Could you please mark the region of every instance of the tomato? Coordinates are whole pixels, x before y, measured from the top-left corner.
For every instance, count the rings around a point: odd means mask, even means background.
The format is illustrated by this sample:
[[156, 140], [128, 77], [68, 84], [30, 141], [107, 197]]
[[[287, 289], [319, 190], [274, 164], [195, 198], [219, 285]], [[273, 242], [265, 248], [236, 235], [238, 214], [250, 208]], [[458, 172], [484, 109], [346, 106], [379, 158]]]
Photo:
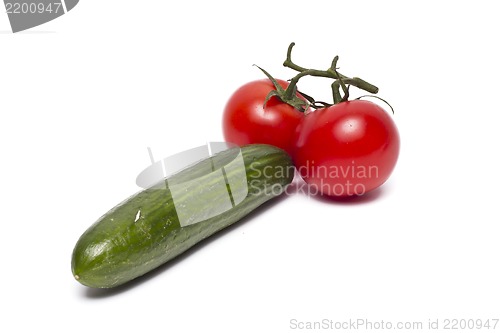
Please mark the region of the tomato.
[[[255, 143], [261, 143], [273, 145], [283, 149], [291, 154], [293, 150], [293, 139], [296, 128], [304, 116], [304, 113], [284, 102], [275, 96], [271, 97], [264, 106], [266, 98], [271, 91], [276, 89], [271, 80], [266, 79], [249, 82], [242, 86], [231, 96], [226, 105], [223, 116], [223, 130], [225, 141], [239, 145], [243, 145]], [[281, 80], [276, 80], [282, 88], [288, 87], [288, 82]], [[299, 94], [295, 94], [299, 99], [306, 100]]]
[[371, 102], [363, 100], [354, 100], [341, 103], [307, 114], [297, 128], [294, 140], [295, 148], [293, 156], [296, 167], [304, 180], [322, 194], [339, 197], [361, 195], [382, 185], [389, 177], [395, 167], [399, 154], [400, 140], [397, 128], [391, 116], [381, 107]]

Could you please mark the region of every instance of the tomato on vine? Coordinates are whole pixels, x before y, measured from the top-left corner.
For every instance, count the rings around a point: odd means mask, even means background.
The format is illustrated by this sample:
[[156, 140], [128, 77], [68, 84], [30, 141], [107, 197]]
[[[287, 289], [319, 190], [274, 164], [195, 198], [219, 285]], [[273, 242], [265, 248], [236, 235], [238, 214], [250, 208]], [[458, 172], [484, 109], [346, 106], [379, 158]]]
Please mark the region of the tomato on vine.
[[[349, 101], [349, 87], [353, 86], [373, 94], [379, 92], [377, 87], [358, 77], [349, 77], [339, 73], [337, 68], [338, 56], [335, 57], [327, 70], [308, 69], [297, 65], [291, 60], [291, 53], [295, 44], [291, 43], [288, 49], [287, 57], [283, 65], [298, 72], [289, 82], [275, 79], [268, 73], [261, 69], [269, 79], [251, 82], [238, 89], [229, 100], [224, 111], [223, 124], [225, 140], [241, 145], [255, 143], [265, 143], [277, 146], [287, 151], [291, 156], [299, 173], [306, 183], [316, 188], [315, 192], [330, 196], [340, 197], [364, 194], [382, 185], [390, 176], [398, 159], [400, 143], [398, 130], [390, 115], [381, 107], [374, 103], [359, 99]], [[304, 76], [321, 77], [335, 79], [332, 84], [333, 104], [317, 101], [313, 98], [297, 90], [297, 83]]]
[[349, 86], [352, 85], [374, 94], [378, 93], [378, 88], [359, 78], [350, 78], [337, 72], [338, 55], [334, 58], [330, 67], [325, 71], [308, 69], [298, 66], [291, 61], [291, 54], [292, 44], [289, 48], [285, 65], [300, 72], [293, 80], [308, 75], [334, 78], [335, 80], [331, 86], [333, 95], [333, 104], [319, 103], [310, 98], [310, 104], [317, 110], [306, 115], [297, 128], [294, 139], [293, 159], [296, 167], [304, 181], [311, 186], [315, 187], [316, 191], [324, 195], [336, 197], [344, 197], [364, 194], [379, 187], [388, 179], [395, 167], [399, 155], [400, 141], [398, 130], [392, 118], [383, 108], [376, 104], [368, 101], [358, 99], [349, 101]]
[[321, 193], [329, 196], [342, 197], [364, 194], [380, 186], [388, 179], [394, 169], [399, 155], [400, 141], [398, 130], [392, 118], [383, 108], [372, 102], [363, 100], [347, 101], [314, 111], [306, 116], [297, 128], [295, 139], [294, 163], [305, 182], [317, 189]]
[[291, 154], [293, 150], [293, 138], [296, 128], [304, 116], [304, 113], [308, 108], [306, 99], [299, 93], [292, 90], [289, 97], [284, 96], [290, 84], [286, 81], [269, 78], [250, 82], [237, 89], [226, 104], [223, 116], [223, 133], [226, 141], [240, 145], [259, 143], [274, 145], [286, 151]]

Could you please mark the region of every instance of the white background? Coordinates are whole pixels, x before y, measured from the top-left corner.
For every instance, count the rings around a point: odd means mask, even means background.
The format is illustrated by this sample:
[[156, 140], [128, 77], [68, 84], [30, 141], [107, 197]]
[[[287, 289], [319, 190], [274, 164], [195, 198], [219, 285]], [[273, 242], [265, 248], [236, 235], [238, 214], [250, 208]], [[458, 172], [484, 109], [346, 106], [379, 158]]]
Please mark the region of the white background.
[[[376, 322], [423, 321], [425, 329], [428, 320], [500, 318], [499, 219], [498, 206], [500, 121], [498, 101], [499, 54], [497, 41], [500, 28], [496, 1], [243, 1], [81, 1], [72, 11], [58, 19], [23, 33], [11, 34], [7, 16], [0, 13], [0, 87], [1, 289], [2, 316], [0, 330], [4, 332], [50, 331], [93, 332], [292, 332], [291, 319], [302, 321], [366, 319]], [[280, 78], [289, 79], [294, 73], [281, 66], [289, 42], [296, 42], [294, 61], [305, 67], [327, 68], [337, 53], [342, 74], [361, 77], [380, 86], [379, 95], [392, 103], [402, 142], [400, 160], [392, 177], [380, 190], [355, 202], [331, 202], [299, 195], [284, 197], [168, 266], [125, 287], [110, 291], [91, 290], [74, 281], [70, 268], [71, 251], [80, 234], [102, 214], [136, 190], [135, 176], [149, 164], [148, 146], [159, 158], [212, 141], [222, 140], [221, 115], [226, 99], [239, 85], [263, 76], [252, 64], [258, 64]], [[298, 87], [323, 99], [329, 99], [329, 82], [305, 78]]]

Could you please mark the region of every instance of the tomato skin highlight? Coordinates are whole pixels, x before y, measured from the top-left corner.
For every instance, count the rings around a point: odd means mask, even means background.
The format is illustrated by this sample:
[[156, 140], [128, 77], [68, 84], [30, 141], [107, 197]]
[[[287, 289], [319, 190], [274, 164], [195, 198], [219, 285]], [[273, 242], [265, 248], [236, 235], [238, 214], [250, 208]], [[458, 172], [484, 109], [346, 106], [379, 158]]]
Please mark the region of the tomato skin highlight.
[[[226, 141], [242, 146], [243, 145], [259, 143], [274, 145], [286, 151], [290, 154], [294, 151], [294, 144], [293, 140], [295, 133], [297, 127], [304, 116], [304, 113], [285, 103], [276, 97], [271, 97], [264, 107], [264, 102], [269, 92], [275, 89], [273, 83], [269, 79], [264, 79], [250, 82], [237, 89], [229, 99], [225, 107], [223, 115], [223, 133]], [[281, 80], [275, 80], [284, 88], [288, 87], [288, 82]], [[303, 99], [299, 94], [296, 95]]]
[[383, 108], [371, 102], [362, 100], [354, 100], [341, 103], [307, 114], [297, 128], [294, 140], [295, 148], [293, 155], [294, 162], [303, 179], [310, 185], [315, 187], [324, 195], [339, 197], [362, 195], [382, 185], [390, 176], [397, 162], [400, 146], [400, 140], [398, 130], [392, 118]]

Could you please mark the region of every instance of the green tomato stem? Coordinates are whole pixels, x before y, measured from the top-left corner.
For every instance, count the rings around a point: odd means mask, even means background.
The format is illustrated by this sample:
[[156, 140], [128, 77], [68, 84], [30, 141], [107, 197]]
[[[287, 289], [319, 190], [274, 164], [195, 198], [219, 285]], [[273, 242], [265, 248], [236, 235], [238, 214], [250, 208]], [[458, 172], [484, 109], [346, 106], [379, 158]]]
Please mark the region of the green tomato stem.
[[[378, 93], [378, 87], [358, 77], [348, 77], [338, 72], [336, 67], [338, 59], [338, 55], [333, 59], [331, 67], [327, 70], [321, 70], [309, 69], [295, 64], [292, 60], [291, 54], [295, 43], [291, 43], [288, 48], [286, 59], [282, 65], [299, 72], [291, 81], [290, 84], [285, 92], [285, 98], [288, 98], [292, 96], [296, 90], [296, 85], [300, 78], [307, 76], [311, 76], [329, 78], [343, 81], [334, 86], [338, 89], [341, 85], [345, 93], [344, 85], [351, 85], [368, 92], [374, 94]], [[338, 97], [334, 94], [334, 100]]]
[[[307, 111], [309, 107], [318, 108], [330, 106], [331, 104], [323, 102], [317, 102], [311, 97], [298, 91], [297, 84], [302, 77], [307, 76], [330, 78], [335, 80], [331, 86], [332, 90], [334, 105], [348, 100], [349, 96], [349, 87], [354, 86], [373, 94], [378, 93], [378, 88], [372, 84], [357, 77], [349, 77], [342, 74], [337, 71], [337, 64], [339, 57], [335, 55], [330, 67], [326, 70], [307, 69], [296, 64], [292, 61], [291, 54], [295, 43], [291, 43], [288, 48], [286, 59], [283, 64], [284, 66], [300, 72], [291, 79], [286, 89], [285, 89], [266, 71], [260, 67], [256, 66], [266, 75], [275, 87], [266, 97], [263, 106], [264, 108], [268, 101], [274, 97], [302, 112]], [[340, 91], [341, 87], [344, 94], [343, 97]]]

